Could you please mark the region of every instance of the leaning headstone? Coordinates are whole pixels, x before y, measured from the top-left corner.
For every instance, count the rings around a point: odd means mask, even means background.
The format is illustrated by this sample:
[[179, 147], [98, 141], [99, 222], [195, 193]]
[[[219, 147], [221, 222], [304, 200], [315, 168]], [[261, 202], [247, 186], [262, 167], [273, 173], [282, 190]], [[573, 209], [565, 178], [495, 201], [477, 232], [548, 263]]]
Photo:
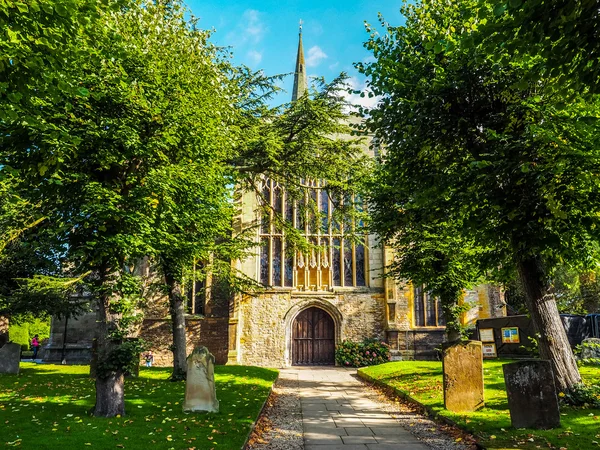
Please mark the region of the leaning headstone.
[[19, 374], [20, 361], [21, 347], [19, 344], [12, 343], [8, 343], [0, 348], [0, 373], [11, 374]]
[[505, 381], [512, 426], [516, 428], [524, 428], [547, 429], [560, 427], [560, 417], [557, 393], [556, 392], [553, 373], [550, 361], [544, 360], [525, 360], [503, 365], [504, 377]]
[[196, 412], [200, 411], [215, 412], [219, 412], [219, 403], [216, 397], [216, 388], [214, 378], [214, 356], [210, 353], [206, 347], [197, 347], [187, 359], [187, 368], [185, 398], [183, 406], [184, 412]]
[[468, 341], [464, 342], [448, 343], [443, 345], [442, 349], [444, 404], [446, 409], [457, 412], [476, 410], [484, 406], [483, 370], [482, 346], [480, 341]]
[[581, 359], [600, 359], [600, 339], [596, 338], [587, 338], [582, 341], [581, 346], [581, 356], [580, 354]]

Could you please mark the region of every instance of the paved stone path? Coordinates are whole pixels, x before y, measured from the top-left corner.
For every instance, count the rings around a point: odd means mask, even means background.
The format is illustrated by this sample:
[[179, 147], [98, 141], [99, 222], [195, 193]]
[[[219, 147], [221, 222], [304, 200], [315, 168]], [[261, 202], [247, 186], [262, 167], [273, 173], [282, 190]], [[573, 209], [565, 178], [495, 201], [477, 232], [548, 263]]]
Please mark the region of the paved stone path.
[[415, 438], [410, 432], [400, 426], [399, 422], [382, 409], [378, 403], [368, 398], [363, 385], [351, 375], [355, 372], [349, 369], [328, 367], [303, 369], [303, 368], [283, 369], [296, 372], [298, 377], [298, 393], [301, 405], [305, 450], [425, 450], [430, 448]]

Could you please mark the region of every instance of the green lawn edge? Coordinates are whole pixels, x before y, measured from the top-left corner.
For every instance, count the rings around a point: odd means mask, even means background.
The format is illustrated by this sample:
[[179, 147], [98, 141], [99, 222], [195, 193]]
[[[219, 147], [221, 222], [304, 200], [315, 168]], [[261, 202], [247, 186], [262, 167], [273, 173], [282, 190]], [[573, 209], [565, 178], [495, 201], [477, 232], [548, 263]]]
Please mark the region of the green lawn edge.
[[[600, 409], [589, 406], [577, 407], [561, 405], [561, 426], [550, 430], [516, 429], [511, 427], [502, 369], [503, 365], [512, 362], [511, 360], [484, 360], [484, 374], [486, 405], [482, 409], [468, 413], [456, 413], [443, 408], [442, 366], [440, 361], [406, 361], [392, 362], [358, 369], [357, 373], [360, 378], [382, 389], [390, 395], [395, 395], [417, 406], [429, 416], [442, 423], [453, 425], [464, 431], [473, 435], [479, 448], [496, 449], [516, 448], [523, 449], [536, 449], [543, 448], [588, 450], [600, 448]], [[585, 382], [592, 384], [600, 384], [600, 367], [587, 365], [582, 365], [579, 370]]]

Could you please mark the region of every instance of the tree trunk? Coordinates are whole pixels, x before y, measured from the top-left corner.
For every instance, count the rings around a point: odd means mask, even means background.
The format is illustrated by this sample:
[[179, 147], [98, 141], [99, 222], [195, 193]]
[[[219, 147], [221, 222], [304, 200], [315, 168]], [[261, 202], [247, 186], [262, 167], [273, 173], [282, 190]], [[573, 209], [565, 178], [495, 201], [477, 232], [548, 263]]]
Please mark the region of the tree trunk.
[[582, 380], [560, 316], [555, 299], [545, 275], [545, 271], [540, 260], [536, 258], [530, 258], [518, 262], [517, 267], [519, 275], [525, 294], [525, 298], [534, 327], [539, 336], [538, 341], [540, 358], [551, 361], [557, 390], [561, 392], [567, 392]]
[[96, 377], [96, 403], [94, 411], [94, 416], [107, 417], [114, 417], [118, 415], [125, 416], [124, 399], [124, 376], [122, 372], [111, 372], [107, 378]]
[[461, 339], [463, 330], [460, 321], [460, 307], [458, 302], [461, 290], [455, 291], [448, 291], [444, 290], [444, 292], [440, 293], [440, 299], [444, 320], [446, 324], [446, 334], [448, 343], [458, 341]]
[[165, 280], [168, 287], [169, 304], [172, 323], [173, 343], [172, 347], [173, 359], [173, 371], [171, 377], [171, 381], [185, 380], [187, 371], [186, 358], [187, 347], [186, 342], [186, 330], [184, 308], [184, 297], [183, 297], [180, 283], [166, 268], [165, 273]]
[[103, 295], [99, 298], [98, 305], [97, 336], [97, 352], [96, 389], [96, 402], [93, 413], [95, 416], [104, 417], [112, 417], [125, 414], [124, 393], [124, 373], [122, 369], [111, 370], [107, 370], [103, 368], [106, 362], [110, 359], [113, 352], [121, 344], [110, 337], [111, 331], [116, 329], [120, 315], [110, 311], [110, 295]]

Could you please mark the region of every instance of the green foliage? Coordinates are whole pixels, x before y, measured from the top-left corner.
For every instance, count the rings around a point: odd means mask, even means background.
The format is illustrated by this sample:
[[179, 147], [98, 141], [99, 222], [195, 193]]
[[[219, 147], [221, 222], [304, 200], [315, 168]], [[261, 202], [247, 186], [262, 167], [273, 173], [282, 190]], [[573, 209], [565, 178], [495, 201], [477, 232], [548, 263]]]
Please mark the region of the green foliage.
[[562, 404], [585, 408], [593, 408], [600, 409], [600, 385], [580, 383], [571, 388], [570, 390], [564, 393], [563, 392], [559, 393], [559, 397]]
[[[551, 87], [564, 93], [569, 89], [581, 92], [585, 90], [598, 93], [597, 75], [599, 66], [597, 39], [600, 31], [598, 24], [598, 4], [596, 0], [566, 0], [555, 2], [512, 0], [508, 2], [497, 0], [482, 0], [476, 8], [464, 11], [478, 26], [469, 42], [482, 42], [487, 53], [490, 57], [499, 59], [503, 65], [508, 64], [510, 54], [516, 59], [535, 60], [534, 70], [528, 75], [528, 79], [537, 80], [542, 75], [548, 74], [557, 79], [556, 85]], [[499, 54], [495, 51], [501, 46], [509, 51]]]
[[367, 339], [359, 343], [347, 340], [345, 340], [337, 346], [335, 352], [335, 360], [338, 365], [345, 367], [361, 367], [381, 364], [389, 361], [390, 355], [389, 346], [384, 342], [374, 339]]
[[19, 344], [25, 350], [29, 350], [30, 344], [28, 324], [23, 324], [21, 325], [9, 325], [9, 332], [10, 340], [15, 343]]
[[600, 358], [584, 358], [583, 356], [584, 352], [587, 353], [586, 350], [590, 350], [594, 353], [598, 354], [598, 349], [600, 349], [600, 343], [590, 341], [586, 342], [583, 342], [575, 347], [575, 355], [578, 357], [577, 361], [579, 365], [587, 365], [600, 366]]
[[141, 339], [136, 338], [134, 339], [125, 339], [118, 345], [114, 346], [108, 354], [99, 359], [96, 368], [96, 376], [100, 378], [107, 378], [110, 374], [117, 373], [135, 373], [140, 360], [140, 354], [144, 351], [148, 349], [148, 343]]
[[10, 322], [9, 327], [9, 335], [12, 342], [20, 344], [26, 350], [30, 349], [32, 338], [37, 334], [40, 342], [44, 339], [50, 338], [50, 318], [41, 319], [39, 318], [35, 318], [17, 323]]

